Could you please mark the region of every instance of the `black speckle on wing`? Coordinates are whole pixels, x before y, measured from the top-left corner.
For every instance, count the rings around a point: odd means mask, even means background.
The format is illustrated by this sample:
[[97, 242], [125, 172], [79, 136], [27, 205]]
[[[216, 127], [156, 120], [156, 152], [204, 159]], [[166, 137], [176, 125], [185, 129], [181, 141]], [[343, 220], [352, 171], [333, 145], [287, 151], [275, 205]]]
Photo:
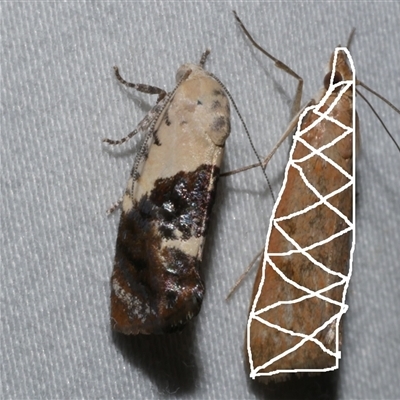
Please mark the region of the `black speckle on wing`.
[[[202, 165], [196, 171], [190, 172], [181, 171], [173, 177], [156, 180], [154, 189], [151, 192], [149, 201], [155, 206], [158, 212], [156, 218], [158, 222], [160, 231], [165, 238], [170, 239], [176, 239], [175, 231], [179, 231], [181, 240], [186, 240], [193, 236], [198, 237], [204, 235], [207, 227], [207, 223], [215, 198], [216, 180], [219, 174], [219, 168], [214, 166], [206, 165]], [[210, 190], [210, 179], [215, 181]]]
[[211, 105], [211, 110], [215, 111], [216, 110], [220, 109], [221, 107], [221, 102], [218, 100], [214, 100]]
[[219, 89], [214, 89], [212, 94], [215, 96], [221, 96], [226, 97], [226, 96], [222, 89], [221, 90]]
[[[187, 254], [175, 247], [161, 246], [163, 239], [174, 239], [187, 240], [193, 237], [200, 237], [205, 235], [215, 195], [217, 177], [220, 170], [214, 166], [203, 165], [193, 172], [181, 172], [170, 178], [157, 180], [150, 196], [144, 195], [130, 211], [121, 215], [117, 241], [114, 268], [111, 280], [111, 319], [113, 328], [126, 334], [146, 334], [170, 332], [181, 329], [187, 321], [199, 312], [204, 294], [204, 286], [199, 273], [201, 254], [198, 258]], [[214, 184], [210, 186], [210, 179]]]
[[224, 116], [216, 116], [212, 122], [211, 127], [212, 130], [219, 131], [223, 129], [227, 130], [227, 128], [229, 125], [229, 118], [227, 118]]
[[158, 130], [156, 130], [153, 132], [153, 136], [154, 140], [153, 143], [158, 146], [161, 146], [161, 143], [158, 136]]

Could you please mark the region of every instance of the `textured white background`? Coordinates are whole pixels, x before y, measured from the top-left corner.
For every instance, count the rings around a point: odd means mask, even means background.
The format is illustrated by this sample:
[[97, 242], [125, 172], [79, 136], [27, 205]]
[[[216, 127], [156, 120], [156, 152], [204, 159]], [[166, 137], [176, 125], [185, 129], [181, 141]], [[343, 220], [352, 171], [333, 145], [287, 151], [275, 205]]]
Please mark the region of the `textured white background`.
[[[1, 2], [1, 176], [1, 399], [135, 398], [234, 399], [274, 398], [373, 399], [399, 398], [398, 375], [400, 318], [398, 313], [400, 278], [398, 247], [400, 242], [399, 189], [400, 156], [368, 107], [359, 98], [358, 105], [362, 138], [362, 157], [359, 162], [357, 240], [353, 277], [350, 285], [340, 372], [271, 389], [250, 382], [244, 370], [243, 342], [254, 270], [228, 303], [224, 299], [231, 286], [262, 245], [273, 203], [260, 172], [256, 170], [221, 181], [204, 255], [203, 274], [208, 289], [200, 315], [179, 334], [154, 337], [122, 337], [111, 333], [109, 325], [109, 283], [119, 216], [106, 217], [105, 210], [122, 194], [137, 147], [137, 139], [123, 147], [111, 150], [101, 144], [102, 137], [120, 138], [132, 130], [153, 103], [153, 98], [128, 91], [117, 83], [111, 66], [118, 65], [126, 80], [152, 84], [171, 90], [177, 68], [184, 62], [197, 62], [205, 47], [213, 50], [205, 67], [220, 77], [235, 98], [260, 153], [267, 154], [287, 124], [295, 83], [249, 45], [230, 12], [235, 8], [253, 34], [273, 54], [294, 68], [305, 80], [305, 101], [321, 87], [330, 53], [338, 43], [344, 44], [353, 25], [358, 29], [351, 50], [359, 78], [400, 106], [399, 4], [386, 2], [310, 2], [298, 3], [262, 2], [133, 2]], [[255, 161], [237, 116], [233, 114], [231, 138], [227, 141], [225, 171]], [[289, 146], [286, 142], [269, 166], [269, 175], [278, 193]], [[400, 117], [376, 98], [371, 101], [399, 141]]]

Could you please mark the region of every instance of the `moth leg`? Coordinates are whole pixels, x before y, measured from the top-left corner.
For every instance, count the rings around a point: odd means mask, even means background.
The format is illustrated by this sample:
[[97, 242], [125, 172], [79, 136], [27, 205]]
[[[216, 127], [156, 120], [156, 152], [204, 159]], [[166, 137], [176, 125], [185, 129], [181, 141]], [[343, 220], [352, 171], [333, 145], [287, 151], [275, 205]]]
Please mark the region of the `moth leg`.
[[252, 260], [246, 269], [242, 274], [234, 285], [230, 290], [225, 300], [228, 300], [242, 282], [259, 258], [263, 255], [265, 250], [265, 246], [264, 245], [261, 249]]
[[107, 215], [109, 215], [115, 211], [116, 209], [120, 208], [121, 205], [123, 200], [123, 197], [121, 197], [113, 204], [110, 207], [106, 212]]
[[[288, 127], [271, 152], [266, 156], [261, 164], [261, 166], [265, 169], [269, 161], [285, 139], [292, 133], [296, 126], [300, 114], [304, 108], [301, 108], [301, 103], [303, 88], [303, 79], [288, 66], [269, 53], [255, 41], [234, 10], [233, 12], [235, 17], [243, 31], [250, 41], [252, 45], [262, 52], [266, 56], [274, 61], [276, 67], [281, 69], [299, 81], [298, 83], [295, 96], [292, 107], [291, 114], [291, 121]], [[260, 166], [260, 163], [256, 163], [251, 165], [226, 172], [220, 174], [220, 176], [229, 176]]]
[[130, 139], [135, 135], [138, 133], [138, 129], [136, 128], [126, 136], [120, 139], [116, 140], [106, 138], [102, 139], [103, 142], [112, 145], [119, 145], [124, 143]]
[[[154, 86], [143, 84], [138, 84], [125, 81], [121, 76], [119, 72], [118, 67], [114, 67], [116, 77], [121, 83], [127, 86], [135, 89], [142, 93], [151, 94], [158, 94], [157, 103], [159, 103], [166, 96], [167, 92], [160, 88]], [[139, 126], [136, 128], [126, 136], [120, 139], [116, 140], [106, 138], [102, 141], [111, 145], [119, 145], [124, 143], [130, 139], [139, 132]]]
[[209, 54], [210, 54], [210, 50], [208, 49], [206, 49], [203, 53], [200, 60], [199, 65], [202, 67], [204, 67], [204, 65], [207, 59]]
[[135, 89], [140, 92], [148, 94], [158, 94], [157, 103], [165, 97], [167, 93], [166, 91], [160, 88], [153, 86], [145, 84], [140, 84], [128, 82], [122, 78], [119, 72], [118, 66], [114, 66], [115, 75], [118, 80], [118, 81], [127, 86]]
[[281, 69], [293, 77], [298, 80], [298, 84], [295, 97], [292, 108], [291, 113], [291, 119], [300, 111], [302, 95], [303, 87], [303, 79], [295, 72], [292, 69], [269, 53], [255, 41], [251, 35], [245, 27], [243, 23], [238, 16], [234, 10], [233, 12], [235, 17], [239, 24], [241, 28], [252, 44], [254, 46], [270, 59], [274, 61], [276, 67]]

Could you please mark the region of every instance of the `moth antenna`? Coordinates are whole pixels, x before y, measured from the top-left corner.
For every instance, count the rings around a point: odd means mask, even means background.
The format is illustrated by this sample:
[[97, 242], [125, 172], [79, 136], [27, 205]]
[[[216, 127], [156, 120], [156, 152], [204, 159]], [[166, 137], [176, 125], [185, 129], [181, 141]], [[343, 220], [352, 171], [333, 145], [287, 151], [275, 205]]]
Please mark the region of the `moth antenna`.
[[240, 285], [251, 269], [254, 265], [258, 259], [264, 252], [264, 245], [263, 247], [256, 255], [251, 261], [247, 268], [246, 269], [238, 279], [234, 285], [230, 290], [225, 300], [227, 301]]
[[206, 49], [203, 53], [200, 60], [199, 65], [203, 68], [207, 59], [209, 54], [210, 54], [210, 49]]
[[[361, 81], [357, 80], [355, 84], [363, 87], [368, 91], [377, 97], [384, 102], [395, 111], [400, 115], [400, 109], [398, 108], [384, 97], [369, 87]], [[357, 94], [361, 96], [379, 120], [384, 128], [395, 144], [398, 149], [400, 150], [399, 146], [392, 135], [389, 131], [380, 117], [369, 101], [364, 97], [360, 91], [356, 89]], [[355, 28], [353, 27], [348, 39], [346, 47], [349, 49], [355, 34]]]
[[[393, 110], [399, 114], [400, 114], [400, 109], [395, 106], [394, 104], [389, 101], [384, 97], [377, 92], [372, 89], [365, 84], [361, 81], [357, 80], [356, 84], [360, 86], [365, 88], [368, 91], [377, 97], [384, 102], [393, 109]], [[361, 92], [356, 91], [359, 93]]]
[[[393, 136], [388, 129], [382, 119], [372, 105], [367, 99], [360, 91], [356, 89], [357, 93], [366, 103], [370, 108], [380, 122], [382, 126], [385, 130], [395, 145], [399, 152], [400, 152], [400, 147]], [[396, 112], [400, 113], [400, 111], [393, 105], [385, 99], [382, 96], [371, 90], [370, 91], [370, 92], [376, 95], [387, 104], [389, 104]], [[366, 87], [366, 86], [360, 83], [358, 83], [362, 86], [368, 90], [370, 89]]]
[[[164, 112], [165, 108], [168, 106], [170, 99], [172, 99], [180, 86], [188, 77], [191, 73], [193, 71], [189, 69], [180, 80], [176, 85], [172, 91], [166, 95], [166, 96], [163, 100], [165, 101], [164, 105], [160, 109], [154, 117], [153, 121], [149, 127], [148, 131], [143, 141], [142, 146], [138, 153], [134, 162], [132, 170], [131, 175], [134, 179], [133, 178], [134, 183], [139, 177], [138, 170], [140, 164], [145, 156], [147, 149], [147, 144], [150, 139], [154, 134], [154, 130], [160, 115]], [[134, 185], [133, 183], [130, 189], [131, 196], [133, 196]]]
[[356, 31], [355, 27], [353, 27], [351, 32], [348, 38], [346, 47], [350, 50], [350, 47], [355, 34], [355, 29]]
[[[245, 122], [232, 96], [224, 84], [214, 74], [210, 73], [210, 74], [221, 86], [230, 100], [244, 128], [252, 149], [257, 158], [258, 162], [255, 166], [260, 166], [263, 172], [263, 174], [267, 182], [267, 184], [273, 200], [275, 203], [275, 197], [272, 188], [272, 186], [263, 166], [261, 158], [258, 153], [255, 147]], [[225, 174], [219, 174], [222, 176], [227, 176], [239, 172], [239, 170], [235, 170]]]

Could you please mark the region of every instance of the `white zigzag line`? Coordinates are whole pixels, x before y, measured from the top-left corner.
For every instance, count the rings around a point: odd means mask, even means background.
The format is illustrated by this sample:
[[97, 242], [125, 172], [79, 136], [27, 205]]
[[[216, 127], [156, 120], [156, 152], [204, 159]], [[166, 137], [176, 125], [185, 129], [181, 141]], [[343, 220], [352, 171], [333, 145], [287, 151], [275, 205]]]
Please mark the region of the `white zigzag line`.
[[259, 318], [255, 318], [260, 322], [266, 325], [293, 336], [300, 337], [304, 338], [300, 342], [291, 348], [271, 359], [264, 364], [258, 367], [254, 370], [255, 374], [261, 369], [263, 369], [289, 354], [295, 351], [299, 348], [303, 346], [306, 342], [311, 341], [318, 345], [323, 351], [327, 353], [333, 357], [340, 357], [340, 351], [334, 353], [325, 347], [319, 340], [314, 338], [319, 332], [323, 330], [335, 320], [337, 320], [344, 312], [339, 312], [333, 316], [322, 325], [316, 329], [315, 329], [313, 333], [309, 335], [305, 335], [300, 333], [296, 333], [292, 331], [284, 329], [277, 325], [271, 324]]
[[[247, 329], [247, 347], [251, 370], [250, 377], [274, 375], [280, 372], [294, 372], [298, 370], [277, 370], [266, 373], [257, 373], [264, 368], [300, 347], [308, 340], [312, 340], [330, 355], [336, 357], [336, 365], [325, 369], [307, 370], [300, 371], [317, 372], [337, 369], [341, 351], [334, 353], [330, 351], [319, 341], [313, 337], [336, 319], [336, 348], [338, 348], [338, 323], [342, 315], [347, 311], [348, 307], [344, 302], [347, 289], [352, 270], [352, 259], [354, 247], [354, 237], [350, 253], [348, 276], [334, 272], [315, 260], [306, 252], [343, 234], [352, 230], [354, 235], [355, 227], [353, 223], [337, 209], [327, 202], [329, 198], [353, 185], [354, 190], [355, 179], [338, 165], [321, 152], [332, 146], [349, 134], [353, 133], [353, 129], [342, 124], [327, 114], [334, 108], [346, 90], [353, 84], [353, 126], [355, 122], [355, 91], [354, 84], [355, 68], [349, 51], [345, 48], [335, 48], [334, 59], [329, 90], [317, 105], [306, 108], [299, 118], [296, 132], [290, 155], [290, 164], [286, 166], [284, 185], [281, 190], [278, 200], [281, 196], [287, 181], [287, 173], [291, 165], [298, 170], [305, 184], [320, 200], [312, 205], [296, 213], [291, 214], [291, 217], [302, 214], [320, 205], [324, 204], [342, 218], [347, 223], [348, 228], [324, 240], [302, 249], [295, 241], [286, 234], [277, 222], [281, 220], [289, 219], [289, 216], [278, 218], [271, 221], [267, 237], [268, 242], [273, 224], [281, 233], [297, 250], [293, 250], [292, 254], [296, 252], [303, 254], [313, 263], [329, 273], [342, 277], [342, 280], [318, 291], [312, 291], [287, 278], [276, 266], [269, 257], [275, 255], [286, 255], [286, 253], [267, 253], [268, 246], [266, 245], [262, 270], [262, 275], [258, 290], [255, 296], [249, 317]], [[272, 324], [262, 319], [256, 315], [283, 304], [293, 304], [312, 297], [317, 297], [340, 307], [340, 312], [336, 314], [327, 321], [311, 335], [306, 335], [289, 331], [277, 325]], [[251, 322], [254, 318], [266, 325], [295, 336], [304, 337], [300, 343], [254, 370], [251, 348], [249, 343]], [[306, 160], [317, 154], [337, 169], [349, 179], [348, 183], [335, 191], [324, 197], [312, 186], [305, 176], [303, 170], [296, 163]], [[265, 278], [266, 262], [288, 283], [309, 294], [290, 301], [281, 301], [255, 312], [258, 301]], [[329, 120], [344, 129], [344, 133], [333, 141], [317, 149], [305, 142], [300, 136], [315, 127], [323, 119]], [[347, 55], [353, 74], [353, 80], [332, 85], [333, 78], [336, 67], [337, 55], [339, 51], [344, 51]], [[345, 285], [341, 303], [320, 295], [332, 288], [344, 284]], [[297, 141], [299, 141], [312, 152], [299, 160], [293, 160], [292, 156]], [[326, 112], [321, 114], [319, 111], [335, 88], [343, 86], [338, 96]], [[302, 131], [300, 129], [303, 118], [310, 110], [320, 117], [311, 125]], [[353, 173], [355, 173], [355, 158], [353, 154]], [[274, 216], [277, 208], [278, 202], [274, 206]], [[354, 220], [354, 206], [353, 208], [353, 222]], [[355, 201], [353, 195], [353, 206]]]

